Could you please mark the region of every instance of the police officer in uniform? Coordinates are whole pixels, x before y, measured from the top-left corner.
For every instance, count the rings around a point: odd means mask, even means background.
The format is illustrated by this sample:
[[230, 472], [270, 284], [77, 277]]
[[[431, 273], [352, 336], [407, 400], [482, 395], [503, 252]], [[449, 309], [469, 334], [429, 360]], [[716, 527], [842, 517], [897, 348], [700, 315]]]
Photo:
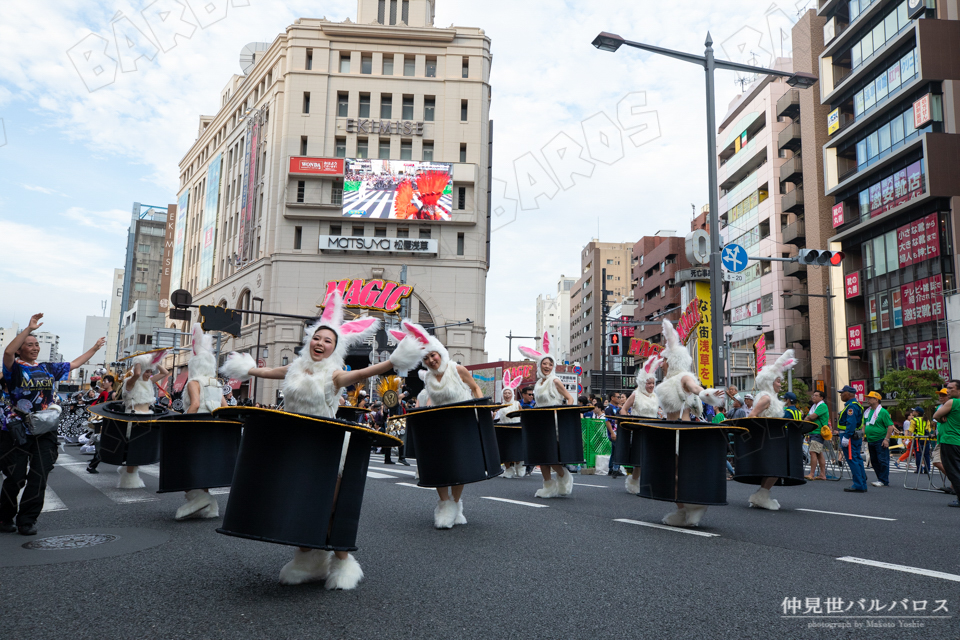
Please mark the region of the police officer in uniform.
[[[915, 440], [915, 454], [916, 468], [915, 473], [929, 473], [930, 467], [930, 463], [931, 441], [923, 440]], [[918, 406], [914, 408], [915, 417], [911, 421], [911, 428], [913, 435], [917, 438], [931, 437], [933, 431], [929, 422], [924, 418], [924, 409]]]
[[796, 406], [797, 398], [796, 394], [792, 392], [787, 392], [784, 396], [786, 403], [784, 410], [784, 418], [790, 420], [802, 421], [804, 416], [802, 411]]
[[863, 407], [856, 399], [856, 391], [851, 385], [846, 385], [841, 390], [841, 399], [845, 404], [838, 416], [838, 426], [842, 430], [840, 443], [843, 453], [847, 460], [853, 477], [853, 486], [844, 488], [844, 492], [853, 492], [860, 493], [867, 492], [866, 475], [862, 453], [862, 432], [857, 433], [861, 426]]

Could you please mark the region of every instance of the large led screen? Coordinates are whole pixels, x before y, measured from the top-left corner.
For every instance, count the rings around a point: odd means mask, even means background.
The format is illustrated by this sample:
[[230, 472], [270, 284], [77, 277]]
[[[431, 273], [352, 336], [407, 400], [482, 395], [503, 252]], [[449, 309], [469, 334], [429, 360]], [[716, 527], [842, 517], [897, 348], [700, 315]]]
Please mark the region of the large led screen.
[[450, 221], [453, 203], [452, 190], [452, 165], [448, 163], [420, 162], [400, 160], [346, 159], [342, 211], [343, 217]]

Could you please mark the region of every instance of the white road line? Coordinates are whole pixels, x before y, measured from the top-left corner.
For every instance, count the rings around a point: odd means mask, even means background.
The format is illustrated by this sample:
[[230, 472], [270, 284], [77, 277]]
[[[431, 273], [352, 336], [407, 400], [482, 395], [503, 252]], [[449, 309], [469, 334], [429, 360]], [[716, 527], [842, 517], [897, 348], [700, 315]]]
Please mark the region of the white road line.
[[156, 464], [140, 466], [139, 471], [140, 473], [144, 473], [153, 477], [160, 478], [160, 470], [159, 465], [157, 462]]
[[811, 509], [799, 508], [795, 511], [801, 511], [844, 516], [887, 521], [895, 521], [897, 519], [891, 518], [863, 515], [819, 510]]
[[372, 470], [380, 472], [389, 473], [394, 473], [407, 476], [416, 477], [417, 473], [416, 471], [407, 470], [403, 469], [385, 468], [381, 467], [373, 467]]
[[[68, 509], [64, 503], [49, 485], [45, 489], [44, 504], [42, 510], [43, 513], [50, 512], [67, 510]], [[25, 489], [25, 487], [18, 493], [17, 503], [19, 503]]]
[[367, 477], [377, 479], [396, 479], [397, 476], [390, 475], [367, 470]]
[[712, 533], [694, 530], [686, 528], [682, 528], [628, 519], [614, 519], [614, 521], [670, 531], [705, 537], [720, 537], [719, 534]]
[[591, 484], [581, 483], [574, 482], [573, 484], [577, 486], [582, 486], [600, 488], [609, 488], [608, 486]]
[[903, 572], [910, 573], [952, 581], [956, 582], [960, 582], [960, 575], [953, 574], [913, 567], [876, 561], [848, 556], [837, 558], [840, 561], [882, 568]]
[[503, 498], [483, 496], [482, 498], [485, 499], [513, 504], [524, 506], [539, 508], [548, 508], [548, 505], [544, 504], [540, 504], [527, 502], [508, 499]]
[[430, 487], [422, 487], [418, 485], [410, 483], [404, 482], [399, 482], [395, 485], [398, 485], [415, 488], [419, 489], [423, 489], [431, 491], [435, 491], [435, 489]]
[[91, 474], [74, 466], [65, 466], [66, 470], [72, 473], [97, 489], [115, 503], [124, 504], [142, 502], [159, 501], [158, 497], [142, 489], [117, 489], [118, 474], [114, 472], [109, 473]]
[[212, 495], [222, 495], [230, 493], [230, 487], [224, 487], [220, 488], [213, 488], [208, 491]]

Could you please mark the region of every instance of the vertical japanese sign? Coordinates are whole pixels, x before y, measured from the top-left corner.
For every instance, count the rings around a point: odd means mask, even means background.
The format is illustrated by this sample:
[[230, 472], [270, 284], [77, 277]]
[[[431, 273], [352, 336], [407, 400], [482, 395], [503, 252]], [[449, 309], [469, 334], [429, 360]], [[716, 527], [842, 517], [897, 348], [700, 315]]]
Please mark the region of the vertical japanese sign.
[[938, 213], [931, 213], [923, 219], [926, 244], [925, 251], [925, 258], [930, 259], [939, 257], [940, 253]]
[[197, 291], [202, 291], [211, 285], [214, 272], [215, 244], [217, 226], [222, 162], [222, 153], [218, 153], [208, 166], [206, 195], [201, 225], [201, 247]]
[[756, 370], [758, 371], [764, 367], [765, 365], [766, 348], [765, 335], [762, 334], [754, 345]]
[[844, 205], [842, 202], [837, 204], [832, 207], [832, 224], [834, 228], [841, 226], [844, 222]]
[[933, 341], [934, 345], [934, 352], [937, 369], [941, 377], [945, 380], [950, 379], [950, 356], [948, 346], [947, 338], [941, 338]]
[[[620, 334], [625, 338], [632, 338], [635, 334], [635, 327], [631, 326], [626, 326], [625, 324], [620, 326]], [[625, 323], [634, 321], [632, 316], [621, 316], [621, 322]]]
[[845, 275], [845, 299], [849, 299], [859, 297], [861, 293], [859, 270]]
[[919, 345], [915, 343], [905, 345], [904, 350], [905, 353], [906, 367], [912, 370], [919, 370], [920, 359], [919, 354]]
[[866, 380], [855, 380], [850, 382], [851, 386], [855, 389], [856, 393], [856, 397], [857, 401], [862, 403], [865, 399], [866, 389]]
[[914, 128], [918, 129], [924, 126], [932, 120], [931, 109], [931, 94], [928, 93], [913, 103], [913, 118]]
[[901, 286], [901, 302], [903, 309], [903, 325], [908, 326], [916, 324], [916, 299], [914, 283], [909, 283]]
[[863, 349], [863, 325], [848, 326], [848, 351], [858, 351]]
[[929, 278], [930, 301], [931, 309], [931, 320], [941, 320], [945, 319], [942, 275], [938, 274]]
[[697, 340], [697, 348], [695, 361], [697, 365], [698, 376], [701, 384], [704, 388], [710, 388], [714, 386], [712, 331], [710, 288], [709, 282], [699, 282], [695, 282], [696, 295], [699, 300], [699, 312], [701, 320], [696, 330]]
[[256, 259], [252, 256], [253, 250], [253, 221], [255, 205], [255, 191], [257, 179], [257, 166], [259, 123], [257, 118], [251, 118], [248, 123], [244, 156], [243, 188], [242, 192], [240, 221], [238, 239], [238, 255], [240, 266], [244, 266], [247, 262]]
[[913, 265], [911, 246], [911, 239], [910, 224], [897, 228], [898, 262], [900, 268]]
[[190, 188], [188, 187], [180, 196], [177, 209], [173, 259], [170, 282], [171, 288], [175, 290], [182, 288], [181, 280], [184, 250], [185, 236], [185, 228], [189, 208], [190, 196]]
[[177, 211], [177, 205], [168, 205], [164, 237], [164, 244], [160, 275], [161, 273], [159, 300], [159, 308], [163, 313], [170, 307], [169, 300], [175, 239], [175, 234]]

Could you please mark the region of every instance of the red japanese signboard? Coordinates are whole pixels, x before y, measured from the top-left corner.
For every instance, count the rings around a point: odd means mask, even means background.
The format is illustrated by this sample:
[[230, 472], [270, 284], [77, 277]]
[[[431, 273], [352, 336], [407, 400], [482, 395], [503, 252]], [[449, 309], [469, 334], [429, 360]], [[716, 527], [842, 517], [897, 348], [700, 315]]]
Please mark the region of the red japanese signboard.
[[343, 175], [344, 171], [344, 160], [339, 158], [290, 157], [289, 173], [301, 174], [334, 175]]
[[907, 167], [906, 172], [908, 198], [912, 199], [923, 193], [924, 188], [923, 181], [923, 176], [921, 166], [923, 162], [918, 160]]
[[863, 325], [848, 326], [848, 351], [856, 351], [864, 349], [863, 342]]
[[845, 277], [845, 298], [848, 299], [859, 297], [862, 293], [860, 282], [860, 275], [859, 271], [848, 273]]
[[844, 222], [844, 205], [841, 201], [841, 203], [837, 204], [832, 207], [832, 223], [834, 228], [841, 226]]
[[927, 94], [922, 97], [913, 103], [913, 112], [914, 128], [918, 129], [924, 126], [932, 120], [931, 109], [931, 94]]
[[911, 246], [911, 241], [910, 224], [897, 228], [898, 259], [899, 267], [902, 268], [913, 264]]
[[908, 326], [916, 324], [916, 300], [914, 283], [910, 283], [901, 286], [901, 300], [903, 316], [903, 322], [904, 326]]
[[935, 258], [940, 256], [940, 249], [938, 225], [938, 215], [934, 213], [925, 217], [922, 221], [925, 227], [925, 233], [926, 245], [925, 258], [930, 259]]
[[[621, 325], [619, 329], [621, 336], [628, 338], [635, 336], [635, 327], [631, 326]], [[621, 316], [621, 322], [625, 323], [634, 321], [632, 316]]]
[[882, 195], [881, 184], [878, 183], [870, 186], [869, 191], [870, 215], [873, 217], [882, 213]]
[[864, 401], [866, 392], [866, 380], [855, 380], [850, 382], [850, 384], [856, 391], [856, 397], [857, 401], [862, 403]]
[[931, 303], [930, 287], [929, 278], [926, 278], [914, 283], [914, 293], [916, 300], [916, 322], [919, 323], [929, 322], [933, 318]]
[[651, 355], [661, 353], [664, 348], [664, 345], [655, 344], [641, 338], [631, 338], [628, 355], [638, 357], [646, 358]]
[[894, 174], [894, 207], [907, 201], [909, 193], [907, 187], [907, 169], [903, 169]]
[[920, 361], [919, 358], [919, 345], [915, 343], [905, 345], [904, 349], [905, 353], [906, 367], [912, 370], [918, 370]]
[[934, 354], [936, 367], [941, 377], [945, 380], [950, 378], [950, 373], [949, 364], [950, 358], [948, 346], [946, 338], [941, 338], [933, 341], [934, 345]]
[[766, 346], [765, 335], [761, 335], [756, 342], [754, 346], [755, 350], [755, 356], [756, 368], [758, 371], [766, 365]]
[[944, 307], [942, 276], [938, 274], [929, 278], [929, 288], [931, 315], [931, 320], [940, 320], [945, 318]]

